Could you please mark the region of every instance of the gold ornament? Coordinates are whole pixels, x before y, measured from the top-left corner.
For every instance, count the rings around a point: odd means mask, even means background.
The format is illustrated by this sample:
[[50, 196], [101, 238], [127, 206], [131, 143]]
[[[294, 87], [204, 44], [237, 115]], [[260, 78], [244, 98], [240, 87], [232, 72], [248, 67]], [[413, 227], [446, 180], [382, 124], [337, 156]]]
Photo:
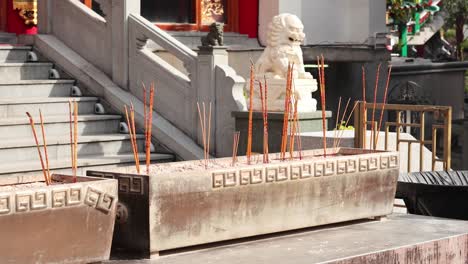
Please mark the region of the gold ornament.
[[26, 25], [31, 25], [36, 26], [37, 24], [37, 0], [13, 0], [13, 9], [15, 10], [19, 10], [19, 13], [20, 17], [24, 19]]

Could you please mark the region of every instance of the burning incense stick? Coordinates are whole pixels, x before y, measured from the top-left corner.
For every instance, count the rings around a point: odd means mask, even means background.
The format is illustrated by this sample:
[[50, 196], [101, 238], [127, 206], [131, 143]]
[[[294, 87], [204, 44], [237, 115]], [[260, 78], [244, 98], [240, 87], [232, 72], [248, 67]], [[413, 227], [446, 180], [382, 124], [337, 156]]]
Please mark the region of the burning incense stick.
[[253, 106], [254, 86], [254, 66], [252, 62], [251, 61], [250, 72], [249, 101], [249, 115], [248, 126], [247, 145], [247, 149], [246, 153], [248, 164], [250, 164], [251, 160], [252, 142], [253, 122], [252, 124], [253, 114]]
[[40, 148], [40, 146], [35, 128], [33, 119], [29, 112], [26, 112], [26, 114], [29, 118], [30, 124], [35, 142], [37, 147], [39, 157], [43, 173], [46, 185], [50, 185], [50, 184], [47, 172], [42, 155]]
[[375, 141], [375, 136], [374, 132], [375, 126], [374, 122], [375, 120], [375, 113], [377, 96], [379, 77], [380, 73], [381, 63], [379, 63], [377, 70], [376, 81], [375, 85], [374, 94], [373, 109], [372, 113], [371, 132], [371, 140], [370, 149], [376, 150]]
[[379, 120], [378, 133], [377, 131], [376, 146], [378, 143], [378, 141], [382, 123], [383, 116], [387, 99], [387, 96], [388, 90], [391, 74], [392, 69], [392, 65], [389, 65], [388, 70], [388, 72], [386, 84], [384, 92], [384, 98], [382, 107]]
[[46, 167], [49, 184], [51, 183], [51, 176], [49, 166], [49, 161], [47, 148], [47, 144], [45, 132], [44, 123], [42, 112], [39, 108], [40, 123], [41, 125], [41, 131], [43, 140], [43, 144], [44, 152], [46, 163]]

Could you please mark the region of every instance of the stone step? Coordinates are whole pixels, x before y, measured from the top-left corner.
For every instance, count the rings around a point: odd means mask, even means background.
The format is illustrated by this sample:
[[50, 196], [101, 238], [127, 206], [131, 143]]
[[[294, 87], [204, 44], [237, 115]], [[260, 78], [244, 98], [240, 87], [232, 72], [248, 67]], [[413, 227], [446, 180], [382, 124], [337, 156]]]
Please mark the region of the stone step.
[[71, 91], [72, 87], [75, 82], [74, 80], [21, 80], [7, 83], [0, 79], [0, 98], [7, 98], [36, 97], [67, 97], [71, 95]]
[[2, 76], [2, 82], [11, 82], [21, 80], [48, 79], [49, 79], [49, 71], [53, 66], [53, 64], [48, 62], [34, 62], [14, 63], [10, 63], [0, 63], [0, 76]]
[[[121, 116], [117, 115], [82, 115], [78, 117], [78, 132], [79, 136], [86, 135], [100, 134], [113, 133], [111, 134], [119, 133], [119, 127]], [[0, 119], [0, 140], [5, 140], [27, 138], [32, 138], [33, 134], [29, 123], [29, 119], [25, 116], [21, 117]], [[69, 117], [65, 115], [58, 116], [48, 116], [44, 117], [44, 122], [45, 132], [47, 137], [58, 136], [64, 136], [69, 135], [70, 128]], [[35, 118], [36, 129], [40, 129], [40, 120]]]
[[[99, 155], [79, 155], [78, 160], [78, 175], [86, 175], [86, 170], [90, 169], [108, 171], [116, 167], [131, 166], [135, 164], [133, 153], [126, 153], [122, 154], [105, 156]], [[0, 164], [0, 177], [10, 177], [21, 178], [24, 180], [29, 177], [38, 179], [42, 179], [42, 169], [39, 159], [36, 160], [26, 161], [3, 164]], [[51, 160], [49, 163], [49, 167], [52, 173], [59, 173], [71, 175], [71, 160], [67, 157], [66, 159], [56, 160]], [[175, 161], [174, 155], [170, 154], [151, 153], [151, 163], [162, 163]], [[139, 153], [140, 164], [144, 164], [145, 157], [145, 153]]]
[[0, 118], [19, 117], [26, 117], [26, 112], [29, 112], [37, 118], [39, 109], [40, 109], [45, 117], [52, 115], [68, 115], [69, 111], [69, 99], [77, 100], [78, 105], [78, 112], [80, 115], [89, 114], [94, 114], [95, 105], [98, 101], [98, 98], [94, 97], [61, 97], [39, 98], [29, 97], [27, 98], [0, 98]]
[[[132, 153], [132, 148], [130, 139], [128, 135], [120, 134], [106, 134], [104, 135], [87, 135], [78, 137], [78, 147], [77, 151], [79, 156], [97, 155], [104, 156], [121, 154], [126, 153]], [[39, 158], [36, 145], [33, 137], [16, 140], [5, 140], [0, 142], [0, 165], [13, 162], [38, 160]], [[47, 137], [47, 147], [49, 160], [58, 160], [67, 159], [71, 158], [70, 140], [69, 136], [63, 136], [61, 137]], [[137, 135], [137, 140], [138, 150], [144, 150], [144, 135]], [[38, 134], [39, 142], [42, 142], [42, 137], [39, 129], [36, 129]], [[43, 153], [44, 160], [46, 158]]]
[[7, 45], [16, 44], [17, 42], [17, 38], [16, 34], [12, 33], [2, 32], [0, 32], [0, 45], [2, 45], [9, 44]]
[[26, 62], [27, 58], [28, 52], [32, 50], [32, 47], [28, 46], [12, 45], [0, 45], [0, 62]]

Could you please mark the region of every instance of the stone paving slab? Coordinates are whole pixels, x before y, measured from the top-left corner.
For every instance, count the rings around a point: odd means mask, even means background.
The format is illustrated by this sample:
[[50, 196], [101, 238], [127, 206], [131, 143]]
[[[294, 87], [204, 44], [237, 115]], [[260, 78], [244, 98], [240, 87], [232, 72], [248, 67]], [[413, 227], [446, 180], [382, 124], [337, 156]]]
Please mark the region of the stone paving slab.
[[207, 264], [284, 263], [306, 264], [315, 263], [468, 263], [468, 221], [453, 220], [404, 214], [395, 214], [382, 221], [375, 221], [355, 222], [350, 224], [330, 226], [285, 233], [280, 236], [271, 236], [249, 241], [245, 241], [233, 244], [226, 244], [216, 247], [166, 255], [153, 260], [112, 260], [104, 263], [109, 264], [131, 263], [146, 264], [173, 264], [200, 263]]

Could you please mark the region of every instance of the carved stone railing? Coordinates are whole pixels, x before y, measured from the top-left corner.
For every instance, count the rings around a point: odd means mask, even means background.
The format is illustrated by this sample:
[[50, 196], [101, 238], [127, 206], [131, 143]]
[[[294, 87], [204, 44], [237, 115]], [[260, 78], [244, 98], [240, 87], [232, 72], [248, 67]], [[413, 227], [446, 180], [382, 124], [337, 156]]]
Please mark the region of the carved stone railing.
[[[154, 81], [156, 88], [155, 109], [158, 114], [182, 133], [201, 145], [196, 102], [213, 103], [213, 116], [211, 153], [221, 157], [230, 154], [231, 138], [228, 133], [234, 130], [234, 121], [229, 112], [245, 109], [245, 100], [242, 93], [244, 79], [236, 74], [228, 65], [226, 47], [201, 49], [198, 54], [141, 16], [139, 0], [96, 0], [101, 6], [103, 16], [96, 13], [77, 0], [38, 0], [39, 33], [53, 35], [71, 49], [111, 78], [113, 82], [143, 102], [143, 82], [147, 87]], [[173, 57], [181, 62], [183, 67], [174, 66], [154, 53], [147, 45], [148, 41], [153, 41]], [[121, 110], [122, 105], [112, 105], [113, 108]], [[154, 138], [159, 139], [156, 133]], [[198, 152], [192, 149], [191, 153]]]

